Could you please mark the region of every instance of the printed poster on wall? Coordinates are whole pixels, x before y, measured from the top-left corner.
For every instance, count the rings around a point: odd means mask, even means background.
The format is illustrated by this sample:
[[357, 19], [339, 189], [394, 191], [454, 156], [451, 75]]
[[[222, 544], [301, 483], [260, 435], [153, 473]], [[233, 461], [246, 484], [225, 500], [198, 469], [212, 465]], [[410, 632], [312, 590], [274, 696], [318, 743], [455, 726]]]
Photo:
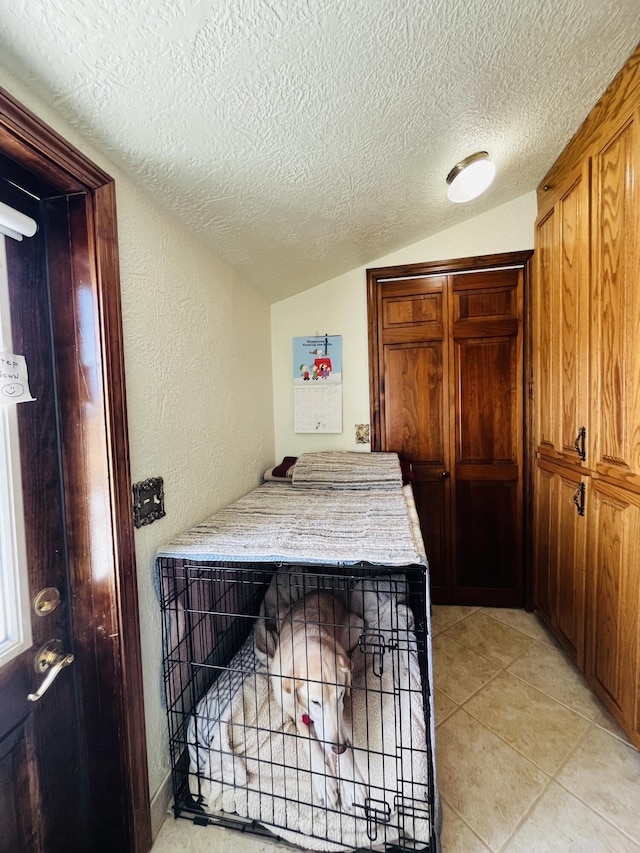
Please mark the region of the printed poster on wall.
[[297, 337], [293, 339], [294, 424], [294, 433], [342, 433], [342, 347], [341, 336], [324, 336], [313, 337]]

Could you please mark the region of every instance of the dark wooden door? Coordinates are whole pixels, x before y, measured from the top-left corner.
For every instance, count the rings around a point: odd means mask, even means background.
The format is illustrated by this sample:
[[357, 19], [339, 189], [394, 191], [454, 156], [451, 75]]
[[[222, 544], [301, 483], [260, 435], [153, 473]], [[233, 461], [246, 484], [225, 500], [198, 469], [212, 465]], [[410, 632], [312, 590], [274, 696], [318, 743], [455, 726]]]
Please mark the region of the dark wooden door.
[[[0, 88], [0, 187], [2, 200], [39, 220], [39, 233], [20, 244], [7, 240], [6, 276], [10, 292], [12, 348], [27, 357], [35, 401], [17, 405], [19, 448], [17, 467], [21, 468], [29, 590], [20, 625], [32, 632], [17, 657], [3, 657], [0, 669], [0, 849], [33, 853], [89, 851], [93, 853], [145, 853], [151, 847], [151, 833], [127, 430], [114, 185], [111, 178]], [[61, 652], [75, 655], [38, 702], [28, 700], [46, 675], [34, 672], [34, 656], [49, 639], [58, 641]], [[57, 587], [62, 601], [56, 609], [37, 617], [32, 598], [43, 585]], [[0, 562], [0, 578], [4, 578], [5, 562]]]
[[524, 265], [530, 253], [437, 264], [369, 270], [369, 301], [373, 449], [394, 450], [411, 461], [415, 476], [414, 491], [430, 566], [433, 601], [440, 603], [522, 606], [524, 593], [523, 570], [524, 421], [523, 336]]
[[[86, 786], [80, 749], [80, 723], [76, 692], [76, 671], [73, 662], [58, 670], [58, 675], [43, 695], [33, 701], [49, 672], [37, 672], [35, 664], [41, 649], [49, 643], [51, 671], [57, 654], [63, 658], [74, 651], [69, 590], [57, 409], [57, 390], [54, 366], [48, 289], [46, 285], [44, 232], [41, 226], [36, 236], [20, 243], [7, 239], [5, 271], [0, 287], [9, 286], [2, 303], [5, 350], [26, 355], [33, 401], [2, 407], [4, 442], [2, 452], [6, 481], [16, 514], [14, 531], [18, 542], [24, 532], [24, 550], [12, 550], [13, 559], [0, 567], [5, 581], [19, 573], [18, 563], [27, 560], [20, 581], [28, 584], [29, 609], [22, 628], [32, 643], [0, 669], [0, 800], [2, 804], [0, 842], [1, 853], [52, 853], [88, 849], [84, 820], [87, 813]], [[2, 200], [39, 219], [38, 203], [4, 185]], [[56, 607], [51, 592], [46, 597], [51, 602], [35, 610], [33, 604], [40, 590], [56, 590], [60, 602]], [[5, 256], [4, 237], [0, 253]]]
[[380, 429], [373, 432], [374, 449], [397, 451], [412, 462], [415, 477], [413, 489], [424, 538], [428, 548], [433, 599], [449, 599], [451, 595], [451, 580], [448, 564], [451, 479], [450, 417], [447, 379], [449, 372], [447, 277], [435, 276], [395, 280], [380, 285], [377, 295], [380, 349], [378, 355], [381, 376]]

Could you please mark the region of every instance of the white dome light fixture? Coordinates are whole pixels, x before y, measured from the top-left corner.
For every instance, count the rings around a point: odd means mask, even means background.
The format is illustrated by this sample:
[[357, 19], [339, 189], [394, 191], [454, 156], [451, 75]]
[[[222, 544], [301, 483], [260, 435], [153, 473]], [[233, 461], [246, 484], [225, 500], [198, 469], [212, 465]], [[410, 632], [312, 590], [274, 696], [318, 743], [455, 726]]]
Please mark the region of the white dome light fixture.
[[449, 200], [455, 203], [464, 203], [477, 197], [489, 187], [495, 177], [496, 167], [486, 151], [479, 151], [462, 160], [453, 167], [446, 178], [448, 189], [447, 193]]

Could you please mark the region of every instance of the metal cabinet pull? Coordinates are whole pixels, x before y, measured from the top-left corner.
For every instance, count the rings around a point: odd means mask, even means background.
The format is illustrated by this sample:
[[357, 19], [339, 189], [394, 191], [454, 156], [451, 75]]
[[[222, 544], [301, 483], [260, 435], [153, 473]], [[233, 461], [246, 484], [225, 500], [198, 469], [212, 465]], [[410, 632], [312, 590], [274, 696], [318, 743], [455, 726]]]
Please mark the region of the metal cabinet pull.
[[582, 426], [579, 430], [576, 438], [574, 442], [574, 446], [576, 450], [581, 461], [585, 461], [586, 457], [586, 427]]
[[39, 700], [49, 688], [62, 669], [71, 664], [74, 660], [74, 654], [64, 654], [61, 650], [61, 645], [60, 641], [54, 640], [43, 645], [36, 656], [35, 663], [35, 668], [38, 673], [47, 672], [46, 676], [36, 693], [29, 693], [27, 697], [29, 701], [35, 702]]
[[576, 506], [577, 510], [579, 516], [584, 516], [585, 510], [585, 484], [581, 483], [575, 493], [573, 497], [573, 501]]
[[442, 471], [441, 476], [442, 479], [448, 479], [450, 476], [450, 472], [446, 470], [444, 471]]

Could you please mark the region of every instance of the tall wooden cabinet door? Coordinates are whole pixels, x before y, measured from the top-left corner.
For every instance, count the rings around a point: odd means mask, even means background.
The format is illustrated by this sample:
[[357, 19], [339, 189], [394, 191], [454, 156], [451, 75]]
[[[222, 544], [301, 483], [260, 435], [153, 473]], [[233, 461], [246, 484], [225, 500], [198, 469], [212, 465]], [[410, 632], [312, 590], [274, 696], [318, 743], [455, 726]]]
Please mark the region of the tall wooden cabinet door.
[[590, 586], [588, 608], [587, 634], [589, 638], [586, 669], [588, 679], [600, 697], [629, 734], [636, 746], [640, 748], [640, 630], [640, 495], [595, 479], [591, 486], [590, 507], [592, 518], [589, 551], [589, 570]]
[[501, 606], [521, 606], [523, 599], [522, 579], [523, 457], [523, 337], [522, 332], [523, 272], [521, 268], [472, 272], [451, 276], [450, 294], [452, 323], [451, 343], [453, 368], [450, 373], [449, 398], [454, 420], [452, 482], [452, 500], [455, 528], [453, 535], [455, 564], [454, 597], [458, 603]]
[[534, 257], [534, 290], [532, 298], [533, 352], [535, 383], [535, 448], [547, 457], [577, 464], [585, 463], [588, 428], [589, 296], [589, 202], [590, 196], [589, 173], [590, 164], [587, 159], [582, 166], [566, 178], [562, 186], [553, 191], [555, 196], [538, 220], [536, 227], [536, 251]]
[[448, 533], [450, 525], [450, 480], [442, 474], [449, 471], [449, 412], [446, 398], [448, 369], [447, 328], [446, 277], [436, 276], [384, 283], [379, 289], [378, 298], [381, 449], [396, 451], [412, 463], [415, 478], [413, 488], [430, 567], [432, 597], [435, 602], [450, 600], [450, 550], [448, 546]]
[[580, 667], [584, 665], [585, 578], [586, 542], [587, 535], [586, 498], [586, 484], [589, 478], [574, 469], [551, 464], [539, 458], [536, 462], [534, 486], [536, 494], [534, 513], [534, 560], [536, 568], [534, 579], [534, 607], [540, 611], [567, 652]]
[[593, 431], [596, 471], [606, 478], [635, 489], [640, 489], [640, 347], [640, 113], [636, 111], [610, 136], [594, 155], [594, 204], [595, 210], [593, 236], [594, 280], [593, 327], [598, 346], [593, 348]]

